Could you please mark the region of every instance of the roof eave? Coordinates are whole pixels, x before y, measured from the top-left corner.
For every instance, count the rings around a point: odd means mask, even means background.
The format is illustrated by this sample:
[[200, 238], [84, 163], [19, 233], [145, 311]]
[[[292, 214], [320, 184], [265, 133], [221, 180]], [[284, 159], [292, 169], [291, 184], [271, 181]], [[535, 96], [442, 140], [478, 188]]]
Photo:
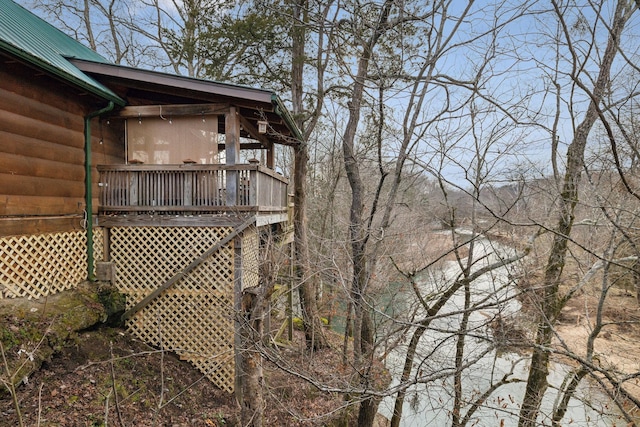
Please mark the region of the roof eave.
[[127, 102], [114, 93], [107, 89], [101, 89], [96, 81], [96, 86], [90, 84], [69, 74], [47, 62], [40, 59], [20, 49], [13, 45], [0, 39], [0, 50], [6, 51], [13, 56], [29, 64], [49, 73], [62, 80], [92, 94], [121, 106], [125, 105]]
[[102, 63], [80, 59], [70, 58], [70, 62], [83, 72], [135, 81], [139, 81], [163, 86], [174, 87], [178, 87], [182, 89], [205, 93], [210, 92], [213, 87], [217, 95], [235, 98], [241, 98], [266, 104], [271, 104], [272, 92], [265, 90], [230, 84], [165, 73], [156, 71], [134, 68], [121, 65]]
[[284, 105], [284, 104], [277, 94], [272, 92], [271, 99], [273, 105], [276, 113], [284, 120], [287, 125], [291, 130], [295, 138], [301, 143], [304, 141], [304, 137], [301, 131], [296, 124], [288, 109]]

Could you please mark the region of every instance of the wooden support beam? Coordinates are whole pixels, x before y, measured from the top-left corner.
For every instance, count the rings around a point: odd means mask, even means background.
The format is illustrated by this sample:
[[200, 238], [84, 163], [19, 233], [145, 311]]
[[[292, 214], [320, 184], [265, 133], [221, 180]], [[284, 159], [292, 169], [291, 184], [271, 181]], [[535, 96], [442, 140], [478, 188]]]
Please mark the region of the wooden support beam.
[[270, 144], [265, 134], [260, 134], [250, 121], [243, 116], [239, 115], [240, 122], [243, 127], [245, 131], [247, 131], [252, 138], [260, 142], [265, 145]]
[[[240, 159], [240, 125], [236, 108], [232, 105], [225, 117], [225, 161], [226, 165], [236, 165]], [[234, 206], [237, 204], [238, 184], [238, 172], [233, 170], [228, 170], [226, 180], [226, 206]]]
[[267, 157], [266, 166], [270, 169], [274, 169], [275, 164], [275, 160], [274, 145], [271, 141], [268, 145], [267, 150]]
[[[267, 146], [260, 142], [243, 142], [239, 145], [241, 150], [246, 150], [251, 149], [258, 150], [267, 149]], [[226, 147], [224, 143], [220, 143], [219, 145], [218, 143], [218, 150], [219, 152], [224, 151]]]
[[214, 103], [212, 104], [188, 104], [166, 105], [157, 105], [131, 106], [125, 107], [117, 113], [114, 117], [126, 118], [137, 117], [164, 116], [209, 115], [219, 115], [226, 114], [230, 108], [229, 104], [223, 103]]
[[99, 226], [110, 227], [123, 227], [138, 226], [161, 227], [237, 227], [242, 221], [235, 215], [221, 215], [217, 214], [209, 215], [159, 215], [150, 213], [148, 214], [134, 214], [125, 215], [103, 215], [98, 217]]
[[225, 158], [226, 156], [225, 165], [234, 165], [239, 163], [240, 143], [240, 129], [238, 115], [236, 108], [232, 106], [229, 111], [225, 116]]

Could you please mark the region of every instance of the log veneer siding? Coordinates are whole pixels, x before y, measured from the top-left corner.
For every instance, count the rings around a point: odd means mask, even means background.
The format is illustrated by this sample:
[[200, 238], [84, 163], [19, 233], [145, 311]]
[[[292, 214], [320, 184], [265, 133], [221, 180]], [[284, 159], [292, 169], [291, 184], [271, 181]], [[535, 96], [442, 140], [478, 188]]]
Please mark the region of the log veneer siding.
[[[0, 236], [76, 230], [80, 227], [85, 206], [84, 125], [84, 116], [97, 108], [97, 100], [44, 75], [35, 74], [30, 68], [13, 63], [0, 69]], [[124, 158], [124, 146], [118, 134], [122, 132], [121, 125], [110, 126], [96, 118], [93, 123], [92, 148], [94, 164], [105, 164], [122, 163]], [[94, 194], [97, 194], [98, 171], [93, 176]], [[94, 206], [97, 214], [97, 197]]]

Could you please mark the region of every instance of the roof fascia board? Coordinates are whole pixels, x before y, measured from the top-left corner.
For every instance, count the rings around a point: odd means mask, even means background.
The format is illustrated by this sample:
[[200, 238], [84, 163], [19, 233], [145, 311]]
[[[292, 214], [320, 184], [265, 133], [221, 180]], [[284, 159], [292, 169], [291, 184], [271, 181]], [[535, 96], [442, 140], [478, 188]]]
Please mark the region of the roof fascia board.
[[301, 143], [304, 141], [304, 137], [301, 131], [298, 127], [294, 120], [289, 111], [284, 105], [281, 99], [274, 93], [272, 93], [272, 98], [271, 100], [275, 108], [275, 112], [284, 120], [287, 125], [291, 130], [297, 140]]
[[273, 92], [269, 91], [234, 85], [187, 77], [147, 70], [133, 68], [120, 65], [100, 63], [90, 61], [75, 59], [69, 59], [73, 64], [83, 72], [90, 73], [136, 81], [172, 87], [206, 93], [211, 93], [222, 96], [244, 99], [271, 105]]

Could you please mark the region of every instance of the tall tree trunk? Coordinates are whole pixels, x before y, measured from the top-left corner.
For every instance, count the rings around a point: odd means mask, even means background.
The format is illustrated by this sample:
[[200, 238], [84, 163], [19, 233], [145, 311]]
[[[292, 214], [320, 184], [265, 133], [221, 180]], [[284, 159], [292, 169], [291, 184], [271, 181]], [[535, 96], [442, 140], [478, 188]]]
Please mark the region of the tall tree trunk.
[[[400, 384], [406, 383], [409, 379], [412, 372], [417, 346], [423, 334], [426, 330], [432, 319], [428, 318], [421, 322], [419, 326], [414, 331], [405, 356], [405, 361], [400, 380]], [[391, 427], [399, 427], [402, 416], [404, 402], [406, 395], [406, 390], [404, 389], [399, 390], [395, 401], [394, 408], [390, 424]]]
[[462, 314], [462, 319], [458, 331], [458, 335], [456, 345], [454, 383], [454, 402], [452, 412], [452, 427], [461, 427], [465, 424], [462, 423], [461, 410], [465, 403], [463, 397], [462, 376], [465, 352], [465, 344], [470, 315], [471, 296], [470, 283], [465, 282], [464, 291], [464, 311]]
[[264, 336], [264, 320], [269, 312], [268, 304], [273, 293], [276, 280], [279, 270], [279, 263], [275, 261], [275, 251], [272, 234], [260, 233], [260, 260], [259, 271], [260, 281], [259, 286], [246, 288], [242, 293], [239, 331], [241, 362], [239, 368], [241, 395], [241, 416], [242, 426], [251, 427], [262, 427], [265, 407], [262, 348]]
[[[363, 217], [364, 207], [364, 186], [361, 178], [359, 164], [355, 154], [355, 136], [359, 122], [364, 91], [365, 82], [374, 48], [387, 27], [391, 7], [394, 1], [386, 0], [380, 9], [380, 18], [370, 38], [363, 42], [361, 55], [359, 60], [349, 103], [349, 116], [342, 139], [345, 172], [351, 189], [350, 219], [349, 234], [352, 254], [353, 274], [351, 294], [354, 312], [354, 359], [362, 374], [361, 381], [363, 388], [370, 386], [371, 378], [367, 375], [368, 371], [367, 367], [363, 367], [362, 363], [370, 359], [374, 343], [373, 324], [364, 298], [366, 294], [369, 276], [367, 266], [366, 241], [366, 223]], [[372, 426], [379, 401], [371, 396], [362, 396], [362, 401], [359, 408], [358, 425], [362, 427]]]
[[[327, 343], [318, 311], [315, 282], [310, 276], [310, 257], [308, 241], [306, 210], [307, 203], [306, 192], [307, 183], [306, 179], [309, 158], [307, 141], [301, 141], [295, 149], [294, 172], [294, 200], [295, 204], [294, 217], [294, 236], [296, 267], [296, 278], [298, 285], [300, 301], [302, 309], [304, 330], [308, 348], [317, 349], [327, 347]], [[303, 72], [305, 52], [305, 19], [303, 19], [303, 12], [306, 8], [307, 0], [297, 0], [293, 6], [292, 49], [292, 99], [294, 119], [298, 128], [303, 129]]]
[[[456, 292], [463, 286], [468, 287], [472, 281], [468, 276], [454, 282], [431, 306], [423, 305], [427, 316], [418, 323], [416, 328], [413, 332], [411, 340], [407, 349], [403, 370], [400, 380], [400, 384], [407, 383], [411, 375], [417, 348], [422, 336], [426, 331], [439, 312]], [[404, 401], [408, 390], [404, 388], [399, 390], [395, 400], [394, 409], [389, 427], [399, 427], [402, 416]], [[410, 277], [413, 289], [419, 300], [423, 300], [414, 277]]]
[[316, 350], [327, 347], [327, 342], [323, 332], [323, 328], [318, 311], [315, 282], [310, 276], [310, 258], [307, 234], [306, 201], [306, 178], [308, 159], [307, 146], [305, 142], [295, 148], [294, 197], [295, 202], [294, 221], [294, 235], [296, 271], [296, 280], [298, 284], [299, 294], [303, 317], [303, 323], [307, 347]]
[[[546, 266], [543, 285], [543, 295], [530, 368], [519, 418], [519, 427], [535, 427], [542, 400], [548, 386], [547, 379], [549, 371], [549, 350], [554, 334], [554, 324], [565, 302], [559, 290], [563, 269], [565, 265], [568, 241], [573, 225], [575, 208], [578, 201], [578, 193], [584, 161], [584, 154], [588, 135], [598, 117], [599, 105], [609, 85], [611, 66], [619, 45], [619, 38], [626, 21], [630, 15], [630, 4], [628, 0], [620, 0], [617, 5], [606, 49], [604, 53], [597, 80], [591, 94], [591, 101], [584, 118], [577, 128], [567, 152], [567, 162], [560, 202], [558, 223], [554, 229], [554, 239]], [[578, 79], [580, 76], [574, 76], [576, 84], [587, 90]], [[563, 16], [557, 10], [559, 19]], [[565, 25], [566, 36], [569, 36]]]
[[[636, 293], [636, 300], [639, 306], [640, 306], [640, 266], [638, 262], [635, 262], [632, 268], [632, 277], [634, 289]], [[640, 253], [639, 255], [636, 248], [636, 255], [640, 260]]]
[[242, 364], [240, 368], [242, 377], [241, 385], [242, 389], [241, 416], [242, 425], [248, 427], [262, 427], [264, 407], [262, 357], [258, 347], [262, 344], [263, 327], [262, 316], [263, 318], [264, 289], [259, 288], [256, 290], [250, 289], [243, 293], [242, 299], [243, 323], [241, 327]]

